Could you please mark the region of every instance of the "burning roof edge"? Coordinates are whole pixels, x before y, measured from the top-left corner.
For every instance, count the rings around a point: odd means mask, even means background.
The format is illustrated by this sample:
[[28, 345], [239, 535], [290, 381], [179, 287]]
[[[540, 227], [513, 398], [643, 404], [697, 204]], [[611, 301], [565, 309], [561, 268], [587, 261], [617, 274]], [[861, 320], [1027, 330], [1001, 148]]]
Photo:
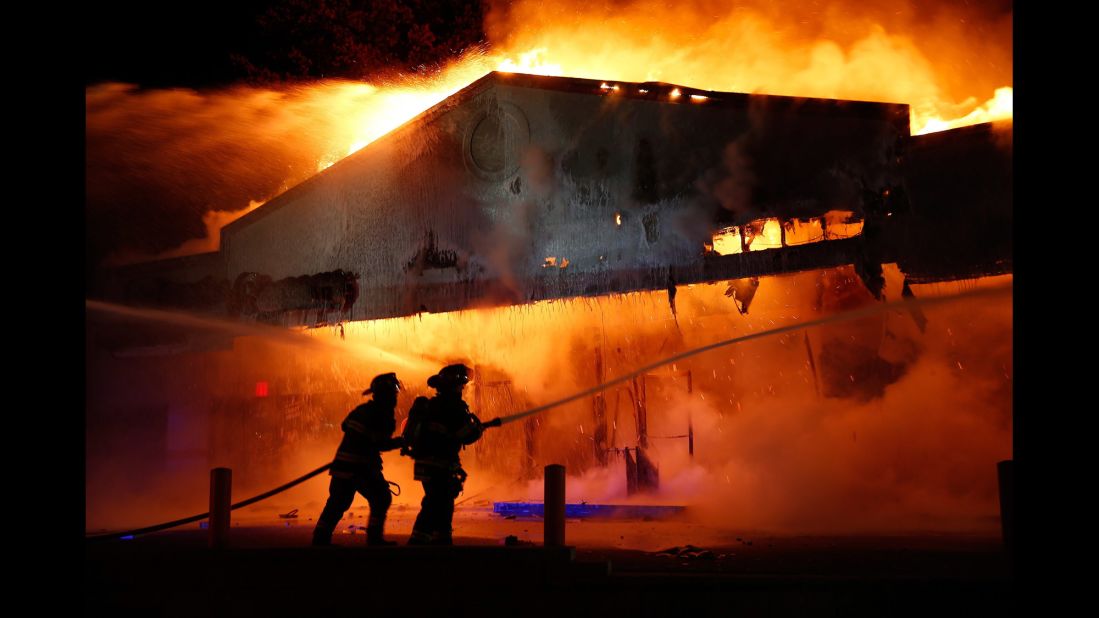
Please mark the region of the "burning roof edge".
[[[360, 149], [271, 199], [266, 203], [223, 227], [220, 232], [220, 246], [225, 248], [226, 234], [253, 223], [289, 204], [291, 198], [331, 171], [366, 153], [377, 144], [396, 138], [469, 100], [496, 84], [599, 96], [612, 96], [651, 101], [668, 105], [697, 105], [700, 99], [709, 107], [744, 109], [750, 105], [762, 103], [772, 109], [797, 109], [798, 113], [864, 117], [889, 114], [902, 135], [910, 135], [909, 104], [897, 103], [714, 91], [661, 82], [626, 82], [493, 71], [480, 78]], [[671, 97], [672, 91], [679, 91], [679, 96]]]

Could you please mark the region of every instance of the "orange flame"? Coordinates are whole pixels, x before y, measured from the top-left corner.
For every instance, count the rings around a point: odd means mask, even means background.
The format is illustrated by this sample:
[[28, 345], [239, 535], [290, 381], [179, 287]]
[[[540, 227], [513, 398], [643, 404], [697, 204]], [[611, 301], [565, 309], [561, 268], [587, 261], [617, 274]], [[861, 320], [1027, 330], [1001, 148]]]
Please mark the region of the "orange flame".
[[738, 254], [748, 251], [759, 251], [831, 240], [845, 239], [862, 234], [863, 222], [854, 218], [853, 213], [846, 211], [829, 211], [822, 217], [805, 220], [790, 220], [784, 221], [774, 218], [756, 220], [740, 226], [732, 226], [719, 231], [713, 235], [711, 244], [713, 252], [722, 255]]
[[672, 14], [654, 0], [636, 0], [623, 6], [560, 5], [548, 8], [542, 3], [520, 1], [505, 14], [490, 20], [490, 35], [501, 35], [495, 50], [505, 56], [498, 68], [523, 66], [523, 72], [619, 81], [660, 81], [709, 90], [906, 103], [911, 106], [911, 132], [918, 134], [1012, 117], [1011, 57], [1011, 14], [987, 16], [959, 6], [927, 7], [885, 6], [834, 0], [824, 7], [777, 6], [773, 3], [687, 3]]
[[[599, 79], [608, 94], [619, 90], [618, 82], [660, 81], [705, 90], [909, 103], [911, 132], [917, 135], [976, 123], [1013, 118], [1011, 15], [975, 15], [972, 7], [945, 5], [939, 8], [882, 6], [838, 0], [808, 12], [801, 5], [777, 6], [770, 2], [723, 7], [721, 2], [689, 2], [672, 13], [654, 0], [578, 7], [520, 0], [505, 10], [490, 13], [485, 26], [493, 45], [465, 54], [440, 70], [387, 84], [329, 81], [302, 87], [292, 93], [240, 88], [226, 94], [251, 102], [295, 97], [296, 106], [276, 116], [300, 116], [309, 122], [309, 145], [322, 144], [313, 169], [320, 171], [364, 147], [492, 70]], [[302, 150], [292, 139], [281, 147]], [[704, 95], [690, 95], [693, 102], [705, 103]], [[291, 184], [305, 179], [297, 176], [285, 179]], [[670, 97], [683, 96], [677, 87]]]
[[[621, 88], [613, 81], [660, 81], [709, 90], [906, 103], [910, 105], [912, 134], [916, 135], [973, 124], [1013, 118], [1009, 28], [1006, 41], [993, 41], [991, 51], [944, 21], [934, 47], [917, 45], [918, 20], [898, 21], [892, 13], [858, 7], [849, 11], [836, 1], [819, 26], [828, 33], [811, 36], [784, 27], [792, 23], [813, 23], [798, 19], [792, 6], [772, 16], [766, 7], [739, 9], [730, 6], [725, 13], [691, 11], [669, 14], [651, 2], [641, 1], [622, 7], [600, 7], [584, 12], [545, 8], [541, 3], [519, 2], [506, 17], [490, 21], [490, 29], [506, 33], [490, 50], [468, 54], [437, 74], [385, 88], [348, 84], [349, 95], [357, 89], [368, 91], [371, 103], [345, 122], [336, 146], [317, 166], [321, 169], [366, 145], [490, 71], [600, 79], [603, 92], [617, 92]], [[961, 73], [962, 60], [982, 51], [998, 60], [990, 73], [973, 79]], [[992, 97], [981, 103], [981, 87], [993, 79], [1007, 80], [995, 86]], [[690, 95], [691, 102], [705, 103], [705, 95]], [[613, 10], [615, 20], [607, 20], [602, 12]], [[678, 87], [669, 94], [674, 99], [683, 95]], [[659, 33], [639, 38], [638, 32]], [[953, 92], [964, 94], [959, 102]]]

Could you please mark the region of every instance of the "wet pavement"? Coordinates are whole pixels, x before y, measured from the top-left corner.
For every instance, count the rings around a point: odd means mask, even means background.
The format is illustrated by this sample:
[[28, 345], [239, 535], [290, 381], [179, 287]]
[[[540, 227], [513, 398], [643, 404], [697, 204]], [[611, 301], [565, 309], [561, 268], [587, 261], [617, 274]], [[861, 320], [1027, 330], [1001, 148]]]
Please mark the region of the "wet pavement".
[[857, 536], [782, 536], [745, 532], [719, 532], [683, 522], [598, 522], [569, 520], [566, 534], [571, 550], [541, 548], [541, 520], [483, 518], [467, 513], [456, 521], [456, 548], [404, 547], [410, 522], [395, 511], [389, 536], [403, 545], [389, 548], [367, 548], [359, 525], [366, 522], [354, 509], [338, 528], [333, 548], [310, 548], [312, 523], [309, 519], [241, 518], [233, 525], [229, 549], [208, 550], [207, 531], [195, 525], [121, 541], [86, 544], [87, 609], [151, 615], [312, 615], [320, 611], [369, 610], [401, 615], [553, 615], [626, 612], [630, 616], [726, 615], [733, 611], [754, 615], [943, 615], [957, 612], [979, 615], [1011, 613], [1014, 600], [1010, 563], [997, 538], [954, 535]]

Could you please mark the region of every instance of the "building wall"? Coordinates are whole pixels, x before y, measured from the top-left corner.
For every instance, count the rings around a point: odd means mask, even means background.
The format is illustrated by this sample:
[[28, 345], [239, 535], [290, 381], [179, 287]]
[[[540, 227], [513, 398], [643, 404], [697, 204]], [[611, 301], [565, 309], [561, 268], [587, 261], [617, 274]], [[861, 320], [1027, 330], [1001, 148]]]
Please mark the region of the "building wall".
[[532, 288], [550, 283], [558, 296], [591, 293], [606, 274], [683, 266], [701, 261], [705, 244], [717, 227], [770, 216], [817, 216], [830, 209], [861, 211], [863, 192], [895, 185], [893, 153], [907, 129], [907, 107], [741, 95], [675, 104], [666, 97], [629, 98], [582, 79], [513, 84], [510, 77], [489, 76], [412, 122], [279, 197], [223, 230], [223, 248], [230, 280], [247, 271], [277, 279], [342, 269], [357, 274], [361, 292], [352, 319], [460, 307], [481, 301], [524, 302], [532, 297]]

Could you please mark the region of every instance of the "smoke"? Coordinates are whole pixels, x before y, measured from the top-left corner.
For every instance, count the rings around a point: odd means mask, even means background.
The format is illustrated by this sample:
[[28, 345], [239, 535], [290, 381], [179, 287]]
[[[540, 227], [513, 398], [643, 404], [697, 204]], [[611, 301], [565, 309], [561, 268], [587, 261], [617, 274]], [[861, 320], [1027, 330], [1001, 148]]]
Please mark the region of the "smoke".
[[921, 105], [962, 104], [972, 106], [991, 97], [995, 89], [1012, 83], [1012, 11], [1010, 2], [965, 3], [859, 2], [844, 0], [808, 3], [695, 0], [668, 5], [654, 0], [543, 3], [526, 1], [497, 3], [486, 17], [486, 30], [495, 48], [514, 50], [537, 49], [566, 75], [635, 81], [657, 80], [722, 90], [893, 101]]
[[[841, 0], [824, 3], [725, 2], [700, 0], [668, 6], [651, 0], [633, 2], [571, 3], [499, 3], [485, 17], [492, 47], [466, 54], [441, 70], [388, 84], [330, 81], [277, 88], [236, 87], [206, 91], [183, 89], [141, 90], [126, 84], [108, 83], [89, 86], [86, 95], [88, 262], [94, 266], [113, 253], [112, 264], [173, 250], [191, 239], [207, 238], [171, 254], [211, 249], [217, 243], [209, 228], [255, 201], [266, 201], [383, 134], [495, 68], [581, 77], [636, 81], [659, 80], [717, 90], [902, 102], [912, 105], [914, 132], [1011, 116], [1012, 14], [1010, 3], [866, 3]], [[734, 206], [742, 201], [734, 191], [723, 203]]]
[[[90, 261], [96, 265], [107, 256], [113, 264], [155, 254], [178, 255], [217, 247], [217, 229], [251, 209], [250, 203], [264, 202], [340, 160], [491, 70], [481, 52], [472, 52], [432, 74], [378, 85], [334, 80], [272, 88], [241, 86], [213, 90], [175, 89], [142, 90], [127, 84], [107, 83], [90, 86], [86, 92], [86, 200]], [[205, 238], [183, 248], [186, 241]]]
[[[815, 329], [756, 340], [688, 359], [648, 375], [641, 396], [636, 383], [606, 392], [605, 432], [600, 436], [590, 398], [494, 430], [462, 455], [470, 477], [464, 496], [481, 501], [541, 498], [541, 467], [558, 462], [569, 468], [569, 501], [687, 505], [690, 519], [718, 530], [754, 529], [789, 534], [941, 531], [994, 534], [998, 527], [995, 462], [1011, 457], [1012, 317], [1010, 299], [999, 297], [926, 307], [926, 333], [906, 311], [853, 321], [837, 332]], [[426, 378], [457, 358], [478, 370], [466, 400], [483, 419], [514, 413], [597, 384], [595, 349], [601, 349], [604, 379], [718, 339], [813, 319], [842, 309], [817, 300], [820, 272], [762, 279], [749, 315], [741, 315], [720, 285], [679, 286], [677, 323], [669, 316], [664, 292], [654, 292], [346, 324], [346, 332], [323, 328], [294, 334], [302, 343], [257, 332], [229, 339], [231, 346], [140, 359], [89, 348], [88, 528], [136, 526], [204, 511], [210, 465], [234, 468], [234, 497], [243, 498], [274, 487], [329, 461], [340, 438], [339, 424], [374, 375], [395, 370], [407, 386], [397, 410], [400, 424], [415, 396], [430, 395]], [[822, 341], [841, 339], [891, 359], [890, 345], [907, 349], [901, 371], [873, 389], [827, 395], [828, 380], [848, 381], [843, 367], [821, 355]], [[660, 470], [660, 490], [627, 498], [622, 460], [606, 452], [604, 468], [597, 447], [637, 446], [638, 398], [647, 406], [649, 454]], [[317, 516], [328, 484], [315, 480], [239, 515], [272, 519], [274, 510], [302, 509], [304, 518]], [[421, 495], [408, 461], [390, 452], [385, 458], [387, 475], [406, 489], [395, 504], [414, 509]], [[901, 298], [901, 276], [894, 266], [885, 268], [887, 300]], [[912, 285], [916, 297], [962, 290], [957, 284]], [[695, 457], [689, 457], [683, 435], [691, 424], [695, 438]], [[268, 382], [270, 397], [258, 399], [251, 389], [258, 380]], [[857, 305], [870, 302], [864, 295], [846, 297]], [[999, 285], [997, 279], [961, 285]], [[94, 323], [93, 338], [108, 331]]]
[[122, 249], [114, 252], [106, 257], [102, 265], [110, 267], [217, 251], [220, 247], [220, 230], [226, 225], [261, 206], [263, 202], [251, 201], [248, 206], [242, 209], [233, 211], [210, 210], [203, 214], [202, 220], [207, 234], [201, 238], [193, 238], [185, 241], [177, 247], [155, 254], [127, 249]]
[[[203, 219], [207, 212], [236, 211], [246, 207], [250, 201], [263, 201], [316, 171], [315, 163], [324, 149], [308, 126], [316, 122], [317, 100], [302, 91], [285, 93], [244, 87], [211, 92], [180, 89], [142, 91], [124, 84], [102, 84], [90, 87], [86, 94], [87, 148], [87, 206], [89, 210], [89, 239], [105, 243], [99, 250], [126, 248], [156, 254], [206, 231]], [[103, 228], [117, 226], [113, 233]]]
[[[536, 257], [532, 253], [532, 234], [542, 206], [553, 192], [555, 183], [552, 156], [538, 147], [526, 147], [519, 157], [519, 175], [515, 187], [523, 187], [524, 199], [515, 204], [503, 199], [492, 205], [495, 215], [490, 224], [474, 231], [471, 246], [477, 256], [477, 262], [483, 267], [486, 278], [499, 280], [510, 302], [521, 302], [529, 297], [526, 281], [522, 274], [526, 266]], [[488, 305], [500, 300], [494, 295], [481, 301]]]
[[[332, 81], [281, 88], [141, 90], [126, 84], [98, 84], [86, 90], [88, 262], [112, 259], [215, 249], [217, 226], [311, 176], [497, 66], [598, 79], [661, 80], [709, 89], [906, 102], [913, 106], [913, 130], [934, 118], [969, 118], [1012, 79], [1011, 5], [817, 3], [792, 5], [698, 1], [667, 7], [646, 1], [552, 5], [524, 1], [495, 7], [486, 20], [494, 54], [471, 54], [439, 73], [404, 83], [375, 85]], [[661, 292], [348, 324], [345, 340], [335, 331], [311, 331], [313, 339], [333, 339], [334, 348], [308, 349], [258, 334], [227, 338], [210, 350], [193, 334], [191, 353], [134, 359], [88, 349], [88, 523], [90, 527], [140, 525], [206, 510], [208, 465], [229, 465], [235, 469], [235, 495], [246, 496], [278, 485], [329, 460], [339, 439], [338, 424], [373, 375], [396, 368], [415, 394], [427, 394], [425, 378], [455, 357], [506, 370], [507, 393], [485, 398], [488, 418], [594, 385], [594, 349], [602, 348], [609, 377], [693, 345], [820, 315], [815, 274], [763, 279], [748, 315], [740, 315], [720, 285], [678, 287], [676, 323]], [[651, 435], [679, 435], [690, 415], [696, 434], [696, 457], [687, 458], [682, 440], [652, 441], [662, 480], [660, 494], [634, 500], [686, 504], [699, 519], [724, 527], [749, 526], [785, 531], [990, 530], [996, 512], [994, 463], [1010, 456], [1011, 304], [984, 302], [927, 311], [927, 334], [913, 332], [908, 315], [892, 315], [844, 333], [858, 353], [825, 355], [826, 335], [813, 331], [809, 359], [804, 338], [783, 336], [700, 358], [671, 372], [690, 370], [696, 381], [689, 397], [679, 377], [656, 378], [649, 395]], [[533, 419], [534, 450], [528, 459], [525, 424], [508, 425], [467, 451], [468, 493], [499, 500], [541, 496], [537, 479], [529, 487], [524, 475], [548, 463], [565, 463], [571, 472], [569, 499], [624, 500], [625, 483], [617, 465], [598, 467], [590, 403], [580, 402]], [[477, 241], [490, 266], [506, 277], [527, 244], [534, 200]], [[633, 446], [637, 412], [624, 389], [608, 400], [608, 446]], [[730, 181], [721, 203], [735, 211], [746, 203], [752, 168], [732, 150], [726, 164]], [[864, 353], [901, 368], [851, 397], [838, 387], [846, 375], [860, 385], [870, 381], [851, 367]], [[319, 513], [326, 486], [314, 480], [279, 499]], [[418, 498], [407, 460], [388, 454], [386, 473], [410, 490], [397, 503], [414, 504]], [[547, 171], [526, 160], [522, 180], [536, 187]], [[258, 401], [250, 389], [258, 380], [271, 382], [272, 399]], [[897, 274], [887, 271], [886, 295], [901, 292]]]
[[[718, 530], [758, 530], [781, 534], [864, 534], [932, 532], [998, 533], [996, 462], [1011, 457], [1011, 337], [1011, 309], [1008, 301], [984, 300], [930, 309], [927, 334], [901, 328], [913, 320], [906, 314], [890, 315], [886, 321], [899, 338], [918, 337], [920, 351], [916, 360], [880, 396], [869, 400], [820, 397], [797, 337], [746, 344], [724, 356], [712, 353], [690, 362], [696, 392], [688, 393], [683, 382], [664, 379], [649, 382], [649, 419], [651, 436], [682, 436], [693, 425], [695, 456], [689, 456], [685, 439], [651, 439], [649, 453], [660, 466], [660, 491], [627, 497], [622, 460], [569, 478], [568, 501], [577, 502], [687, 505], [690, 521]], [[498, 498], [540, 500], [541, 482], [535, 481]], [[632, 419], [618, 418], [627, 440], [633, 436]], [[715, 383], [703, 377], [727, 374]]]

